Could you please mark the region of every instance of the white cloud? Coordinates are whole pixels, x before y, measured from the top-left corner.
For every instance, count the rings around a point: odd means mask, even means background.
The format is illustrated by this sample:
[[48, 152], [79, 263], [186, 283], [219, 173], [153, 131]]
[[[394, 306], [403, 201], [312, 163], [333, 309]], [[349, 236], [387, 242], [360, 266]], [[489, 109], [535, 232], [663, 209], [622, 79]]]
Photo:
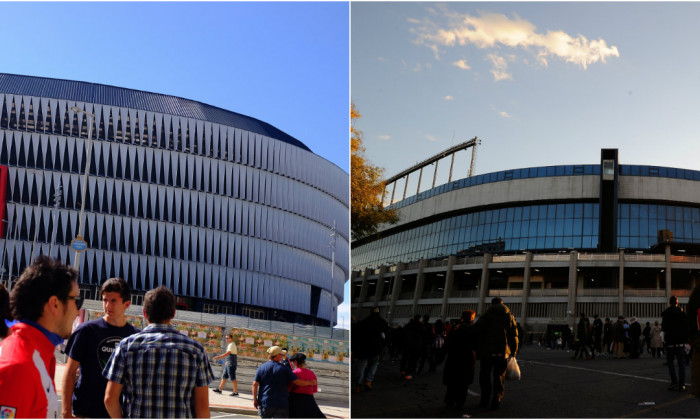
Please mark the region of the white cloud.
[[453, 96], [449, 95], [446, 96], [442, 99], [447, 100], [453, 100], [454, 98]]
[[509, 114], [505, 111], [501, 111], [500, 110], [499, 115], [505, 118], [512, 118], [512, 115]]
[[[443, 25], [439, 25], [426, 18], [419, 23], [411, 22], [419, 25], [411, 30], [417, 37], [415, 42], [431, 49], [439, 60], [442, 49], [470, 45], [482, 49], [495, 50], [505, 47], [516, 49], [533, 54], [541, 65], [547, 66], [550, 59], [559, 59], [573, 64], [585, 69], [590, 65], [599, 62], [605, 63], [607, 58], [620, 56], [617, 46], [608, 46], [604, 39], [591, 40], [580, 34], [573, 36], [560, 30], [549, 30], [539, 33], [535, 25], [514, 14], [512, 18], [496, 13], [480, 13], [479, 17], [442, 10], [441, 14], [431, 8], [430, 12], [435, 16], [441, 15], [447, 22]], [[502, 68], [492, 72], [498, 81], [507, 75]]]
[[465, 62], [467, 61], [463, 59], [453, 62], [452, 64], [459, 68], [464, 70], [468, 70], [472, 68]]
[[387, 60], [386, 58], [382, 57], [378, 57], [377, 60], [380, 61], [386, 62]]
[[507, 72], [508, 68], [508, 62], [506, 58], [497, 55], [492, 53], [493, 54], [488, 54], [486, 58], [492, 63], [492, 67], [491, 72], [494, 77], [494, 80], [497, 82], [502, 80], [513, 79], [511, 74]]
[[382, 140], [387, 140], [391, 139], [391, 136], [386, 134], [382, 135], [379, 135], [378, 138]]
[[427, 139], [431, 142], [436, 142], [437, 140], [437, 138], [432, 135], [428, 134], [425, 135]]

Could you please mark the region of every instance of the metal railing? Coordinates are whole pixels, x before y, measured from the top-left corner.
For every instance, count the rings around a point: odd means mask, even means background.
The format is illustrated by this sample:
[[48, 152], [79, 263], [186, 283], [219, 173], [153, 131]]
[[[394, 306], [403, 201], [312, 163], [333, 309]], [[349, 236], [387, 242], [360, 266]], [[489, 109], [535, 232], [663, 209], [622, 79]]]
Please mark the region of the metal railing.
[[606, 296], [610, 297], [619, 295], [619, 289], [599, 288], [587, 288], [582, 289], [577, 289], [577, 296]]
[[589, 254], [581, 253], [577, 255], [579, 261], [619, 261], [619, 254], [616, 253], [612, 254], [596, 253], [598, 254]]
[[624, 289], [624, 295], [630, 297], [634, 296], [635, 297], [663, 297], [666, 293], [664, 289]]
[[530, 297], [541, 297], [562, 296], [568, 296], [568, 289], [530, 289]]
[[568, 262], [571, 258], [569, 254], [537, 254], [533, 255], [533, 261], [558, 262]]
[[[659, 254], [624, 254], [624, 261], [635, 262], [665, 262], [665, 255]], [[673, 255], [672, 260], [673, 262]]]
[[525, 260], [525, 255], [502, 255], [500, 256], [496, 255], [498, 256], [493, 256], [492, 261], [494, 263], [500, 262], [504, 263], [513, 262], [524, 262]]

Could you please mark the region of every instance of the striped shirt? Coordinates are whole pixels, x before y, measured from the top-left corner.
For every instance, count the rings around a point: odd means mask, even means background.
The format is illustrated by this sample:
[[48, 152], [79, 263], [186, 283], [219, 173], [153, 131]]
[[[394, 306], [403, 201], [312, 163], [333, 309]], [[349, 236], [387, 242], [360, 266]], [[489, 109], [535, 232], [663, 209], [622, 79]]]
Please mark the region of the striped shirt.
[[123, 385], [123, 396], [122, 405], [123, 415], [127, 418], [193, 418], [194, 387], [206, 386], [215, 379], [206, 353], [202, 345], [196, 341], [182, 334], [169, 324], [150, 324], [140, 332], [123, 339], [117, 346], [107, 365], [103, 371], [103, 376], [109, 380]]

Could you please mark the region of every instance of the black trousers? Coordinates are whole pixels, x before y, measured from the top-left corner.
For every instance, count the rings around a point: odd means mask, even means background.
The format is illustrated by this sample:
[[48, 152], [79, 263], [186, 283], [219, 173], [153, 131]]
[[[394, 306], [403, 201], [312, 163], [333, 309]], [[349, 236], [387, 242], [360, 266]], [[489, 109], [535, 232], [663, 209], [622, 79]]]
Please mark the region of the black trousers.
[[449, 409], [453, 407], [459, 411], [464, 405], [466, 401], [468, 393], [468, 388], [469, 384], [460, 383], [458, 384], [453, 384], [447, 385], [444, 401]]
[[505, 375], [507, 364], [507, 360], [502, 356], [482, 356], [480, 367], [479, 381], [481, 390], [481, 405], [488, 405], [491, 401], [492, 393], [493, 395], [493, 400], [500, 402], [504, 397]]

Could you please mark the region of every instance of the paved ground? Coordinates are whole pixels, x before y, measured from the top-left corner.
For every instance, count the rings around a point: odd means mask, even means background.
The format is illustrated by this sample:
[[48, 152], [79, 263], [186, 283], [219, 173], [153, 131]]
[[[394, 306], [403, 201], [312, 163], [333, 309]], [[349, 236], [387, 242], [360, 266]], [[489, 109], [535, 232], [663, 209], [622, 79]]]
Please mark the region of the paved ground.
[[[442, 366], [434, 373], [424, 373], [409, 381], [399, 378], [399, 362], [385, 360], [380, 365], [373, 390], [351, 394], [351, 418], [429, 418], [470, 416], [477, 418], [700, 418], [700, 401], [687, 392], [668, 391], [670, 380], [665, 360], [645, 355], [638, 359], [621, 359], [599, 358], [592, 360], [570, 360], [572, 352], [544, 349], [534, 346], [527, 346], [518, 355], [523, 380], [506, 383], [505, 397], [499, 409], [494, 411], [479, 407], [478, 362], [475, 383], [470, 386], [470, 394], [462, 412], [445, 412], [443, 401]], [[686, 370], [689, 383], [689, 365]]]
[[[239, 395], [235, 397], [229, 396], [230, 392], [225, 392], [221, 395], [210, 390], [209, 396], [210, 410], [212, 414], [212, 418], [232, 418], [257, 417], [257, 410], [253, 407], [252, 394], [251, 389], [244, 389], [244, 387], [239, 387]], [[349, 407], [338, 404], [326, 403], [318, 401], [319, 406], [322, 412], [329, 418], [349, 418]], [[59, 361], [63, 360], [58, 356], [55, 377], [55, 382], [59, 398], [62, 397], [62, 381], [65, 365]], [[218, 380], [214, 383], [210, 384], [211, 388], [219, 384]]]

